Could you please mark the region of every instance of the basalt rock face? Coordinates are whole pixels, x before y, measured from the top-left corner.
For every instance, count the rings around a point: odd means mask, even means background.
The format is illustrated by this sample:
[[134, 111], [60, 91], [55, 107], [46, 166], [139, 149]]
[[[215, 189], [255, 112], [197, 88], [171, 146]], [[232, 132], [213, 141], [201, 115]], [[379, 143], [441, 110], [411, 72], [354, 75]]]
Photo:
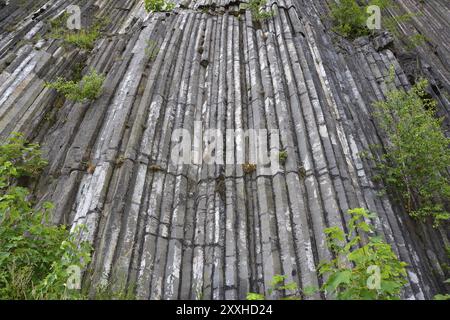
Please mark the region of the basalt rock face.
[[[0, 7], [0, 137], [3, 142], [11, 132], [22, 132], [30, 139], [40, 143], [50, 163], [33, 189], [37, 202], [52, 201], [55, 205], [53, 222], [87, 226], [82, 238], [91, 241], [95, 249], [90, 271], [86, 273], [86, 283], [93, 288], [100, 282], [123, 282], [136, 288], [137, 297], [145, 299], [243, 299], [248, 292], [267, 292], [273, 275], [282, 274], [302, 288], [322, 283], [317, 271], [317, 263], [332, 256], [325, 244], [324, 229], [330, 226], [343, 226], [348, 208], [364, 207], [379, 214], [373, 222], [377, 232], [389, 242], [402, 260], [408, 263], [409, 283], [404, 292], [404, 299], [426, 299], [441, 290], [448, 273], [445, 246], [448, 242], [448, 228], [435, 229], [410, 219], [393, 199], [381, 194], [382, 186], [373, 182], [374, 164], [359, 155], [373, 145], [387, 143], [372, 116], [374, 102], [382, 99], [393, 86], [408, 89], [417, 75], [423, 75], [431, 81], [430, 93], [439, 103], [439, 113], [448, 119], [449, 101], [449, 26], [450, 6], [447, 1], [402, 1], [400, 10], [415, 10], [420, 6], [424, 14], [414, 20], [413, 26], [431, 40], [423, 46], [408, 53], [402, 43], [386, 33], [349, 42], [336, 36], [323, 19], [327, 9], [325, 1], [272, 1], [273, 17], [261, 23], [252, 22], [251, 13], [239, 7], [239, 2], [210, 0], [180, 2], [174, 12], [147, 14], [138, 0], [94, 1], [41, 0], [37, 1], [12, 1]], [[272, 174], [245, 173], [236, 159], [248, 150], [236, 148], [231, 152], [218, 152], [217, 156], [234, 160], [235, 164], [219, 165], [196, 164], [177, 166], [171, 159], [173, 133], [180, 128], [193, 134], [196, 122], [201, 122], [204, 129], [280, 129], [280, 145], [289, 153], [285, 165]], [[83, 15], [107, 18], [108, 24], [91, 53], [62, 44], [62, 40], [48, 39], [48, 20], [60, 15], [69, 4], [80, 5]], [[92, 103], [72, 103], [43, 85], [59, 76], [68, 78], [79, 69], [86, 71], [93, 68], [106, 76], [102, 95]], [[391, 65], [395, 71], [394, 82], [389, 78]]]

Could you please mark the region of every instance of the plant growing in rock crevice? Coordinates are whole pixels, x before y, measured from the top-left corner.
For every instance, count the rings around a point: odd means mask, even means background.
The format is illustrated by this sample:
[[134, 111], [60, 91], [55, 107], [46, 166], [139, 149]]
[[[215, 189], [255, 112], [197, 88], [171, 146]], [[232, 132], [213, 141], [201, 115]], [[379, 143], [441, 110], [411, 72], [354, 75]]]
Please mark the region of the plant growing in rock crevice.
[[251, 174], [257, 170], [257, 165], [252, 163], [247, 162], [243, 164], [242, 167], [244, 174]]
[[93, 29], [83, 29], [76, 32], [71, 32], [64, 35], [64, 41], [67, 43], [86, 50], [91, 50], [94, 48], [94, 44], [97, 39], [100, 35], [100, 31], [96, 28], [91, 28]]
[[56, 39], [62, 39], [66, 44], [73, 45], [84, 50], [91, 51], [94, 47], [95, 41], [100, 37], [102, 28], [107, 24], [106, 19], [96, 19], [93, 24], [89, 27], [84, 28], [79, 30], [68, 30], [66, 26], [67, 21], [69, 18], [69, 14], [65, 12], [57, 18], [51, 21], [50, 24], [49, 37]]
[[361, 7], [356, 1], [352, 0], [341, 0], [340, 2], [331, 4], [331, 8], [330, 15], [333, 21], [334, 25], [333, 30], [338, 33], [346, 37], [350, 38], [354, 38], [365, 35], [369, 34], [369, 29], [366, 28], [366, 22], [368, 17], [366, 13], [365, 8]]
[[[399, 299], [403, 288], [407, 283], [406, 263], [400, 261], [389, 244], [385, 243], [381, 238], [374, 236], [371, 225], [365, 222], [376, 216], [361, 208], [349, 210], [350, 219], [347, 225], [348, 233], [337, 227], [332, 227], [325, 229], [327, 245], [334, 257], [329, 261], [322, 261], [318, 268], [319, 274], [324, 276], [324, 283], [320, 288], [312, 286], [299, 289], [296, 283], [285, 283], [286, 276], [275, 275], [267, 293], [278, 292], [281, 297], [286, 292], [290, 296], [281, 300], [299, 300], [301, 295], [308, 297], [323, 293], [334, 297], [339, 300], [390, 300]], [[247, 300], [266, 300], [265, 295], [257, 293], [248, 293]], [[363, 236], [367, 239], [365, 245], [361, 245]], [[445, 296], [439, 296], [436, 298], [445, 298]]]
[[423, 220], [428, 217], [433, 218], [435, 226], [450, 218], [450, 213], [445, 209], [450, 198], [450, 187], [448, 171], [450, 167], [450, 139], [445, 136], [441, 127], [443, 119], [436, 119], [435, 114], [436, 102], [428, 98], [425, 90], [428, 85], [426, 80], [419, 81], [410, 91], [394, 90], [388, 93], [386, 101], [382, 101], [375, 104], [376, 109], [375, 116], [381, 127], [386, 132], [389, 142], [385, 153], [379, 159], [375, 159], [379, 173], [378, 177], [384, 181], [390, 189], [397, 191], [406, 211], [412, 216]]
[[[373, 232], [372, 228], [366, 221], [375, 216], [362, 208], [347, 211], [351, 218], [347, 225], [348, 233], [337, 227], [332, 227], [325, 230], [327, 244], [334, 256], [333, 260], [321, 262], [319, 266], [319, 273], [327, 277], [321, 289], [324, 293], [333, 295], [339, 300], [386, 300], [399, 299], [402, 289], [407, 282], [406, 273], [406, 263], [400, 261], [389, 244], [385, 243], [381, 238], [372, 236]], [[358, 248], [364, 233], [368, 238], [367, 244]]]
[[252, 19], [258, 24], [263, 21], [267, 19], [272, 17], [275, 13], [271, 10], [267, 11], [263, 8], [267, 5], [267, 0], [251, 0], [247, 3], [242, 5], [244, 9], [248, 9], [250, 10], [252, 15]]
[[147, 12], [168, 12], [172, 11], [175, 7], [176, 5], [175, 3], [164, 0], [144, 0], [144, 5]]
[[103, 83], [105, 79], [104, 75], [100, 75], [93, 69], [91, 69], [90, 73], [82, 77], [81, 81], [69, 81], [59, 78], [54, 82], [46, 83], [46, 87], [57, 90], [58, 92], [62, 94], [68, 99], [77, 102], [84, 102], [87, 100], [95, 100], [101, 95]]
[[[330, 6], [330, 17], [334, 25], [332, 30], [346, 38], [353, 39], [362, 36], [370, 35], [373, 31], [368, 28], [367, 23], [370, 16], [367, 10], [370, 6], [376, 6], [383, 10], [390, 8], [394, 9], [398, 7], [392, 0], [372, 0], [368, 1], [367, 6], [360, 6], [357, 1], [351, 0], [341, 0], [338, 2], [333, 2]], [[407, 50], [411, 50], [429, 40], [423, 35], [419, 34], [415, 34], [408, 36], [403, 36], [399, 31], [399, 24], [408, 22], [415, 16], [417, 16], [421, 13], [409, 13], [401, 15], [396, 15], [389, 18], [387, 13], [381, 16], [382, 24], [388, 31], [398, 39], [405, 42]]]
[[[270, 286], [268, 290], [268, 294], [271, 295], [274, 293], [278, 293], [281, 297], [285, 293], [294, 293], [289, 296], [281, 299], [282, 300], [300, 300], [300, 291], [297, 284], [294, 282], [286, 283], [287, 276], [283, 275], [275, 275], [272, 279]], [[266, 298], [264, 294], [254, 293], [251, 292], [247, 294], [247, 300], [265, 300]]]
[[279, 152], [279, 161], [281, 165], [285, 165], [288, 157], [288, 152], [285, 150], [283, 150]]
[[330, 17], [334, 25], [333, 30], [343, 36], [352, 39], [362, 36], [368, 35], [372, 32], [368, 29], [367, 23], [370, 15], [367, 11], [368, 6], [377, 6], [382, 10], [393, 6], [392, 0], [372, 0], [368, 2], [367, 6], [360, 6], [356, 0], [341, 0], [338, 2], [333, 2], [330, 6]]
[[42, 157], [38, 144], [28, 144], [21, 134], [15, 134], [4, 144], [0, 145], [0, 299], [78, 299], [82, 298], [81, 294], [77, 291], [70, 290], [66, 285], [71, 275], [69, 267], [77, 267], [81, 270], [86, 267], [90, 260], [90, 245], [84, 242], [80, 243], [76, 240], [77, 232], [70, 234], [65, 226], [54, 226], [49, 223], [49, 217], [52, 207], [52, 203], [45, 203], [40, 210], [34, 208], [29, 196], [29, 192], [27, 188], [18, 185], [22, 177], [36, 177], [47, 163]]

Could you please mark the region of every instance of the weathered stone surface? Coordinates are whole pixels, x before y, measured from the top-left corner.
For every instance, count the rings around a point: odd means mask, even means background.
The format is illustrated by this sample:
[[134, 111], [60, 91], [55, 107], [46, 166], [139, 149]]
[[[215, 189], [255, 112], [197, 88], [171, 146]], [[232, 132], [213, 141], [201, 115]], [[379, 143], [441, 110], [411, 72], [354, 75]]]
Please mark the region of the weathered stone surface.
[[[173, 13], [147, 14], [139, 0], [95, 1], [38, 0], [25, 2], [24, 6], [0, 4], [0, 138], [3, 142], [12, 131], [20, 131], [43, 146], [49, 165], [34, 188], [37, 199], [54, 201], [54, 223], [85, 224], [88, 230], [84, 235], [95, 247], [90, 280], [93, 288], [101, 281], [125, 280], [144, 299], [243, 299], [248, 292], [266, 292], [274, 274], [284, 274], [302, 288], [320, 283], [316, 269], [320, 260], [330, 258], [323, 231], [327, 226], [343, 226], [348, 208], [365, 207], [380, 215], [374, 222], [377, 231], [408, 264], [409, 283], [403, 298], [414, 299], [431, 298], [441, 287], [446, 275], [441, 266], [448, 262], [445, 251], [449, 230], [435, 230], [412, 221], [389, 197], [377, 195], [382, 187], [372, 182], [373, 164], [360, 158], [360, 153], [373, 144], [384, 144], [383, 135], [372, 118], [372, 102], [382, 99], [393, 84], [407, 90], [420, 74], [431, 81], [430, 93], [439, 103], [439, 114], [448, 118], [450, 85], [450, 55], [449, 38], [450, 4], [446, 1], [401, 1], [398, 10], [403, 13], [420, 9], [425, 14], [415, 17], [409, 26], [429, 38], [428, 42], [408, 54], [402, 41], [385, 33], [351, 42], [336, 37], [320, 19], [328, 11], [325, 1], [299, 0], [269, 1], [276, 15], [256, 26], [248, 11], [238, 9], [239, 2], [227, 0], [183, 1]], [[201, 121], [205, 129], [280, 129], [280, 145], [289, 153], [286, 165], [275, 175], [244, 174], [241, 164], [176, 166], [171, 161], [172, 133], [181, 127], [193, 134], [195, 121]], [[109, 23], [92, 52], [62, 46], [61, 41], [45, 37], [48, 19], [58, 16], [71, 3], [80, 5], [84, 15], [108, 18]], [[66, 101], [43, 85], [59, 76], [68, 76], [81, 64], [84, 71], [94, 68], [106, 76], [103, 94], [97, 101], [83, 104]], [[249, 150], [235, 149], [232, 154], [218, 153], [235, 161]], [[395, 84], [389, 83], [389, 68], [395, 68]], [[146, 51], [150, 42], [156, 44], [154, 55]]]

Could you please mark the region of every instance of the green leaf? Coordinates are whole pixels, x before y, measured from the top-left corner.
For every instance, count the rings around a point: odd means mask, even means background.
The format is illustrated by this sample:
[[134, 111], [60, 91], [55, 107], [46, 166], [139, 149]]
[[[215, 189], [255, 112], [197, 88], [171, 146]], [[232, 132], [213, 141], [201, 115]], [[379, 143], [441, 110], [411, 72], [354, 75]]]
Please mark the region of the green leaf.
[[258, 300], [265, 300], [265, 299], [264, 295], [259, 294], [255, 293], [248, 293], [246, 299], [249, 300], [257, 301]]
[[446, 300], [450, 300], [450, 294], [442, 295], [443, 294], [439, 294], [435, 296], [434, 299], [434, 300], [438, 300], [442, 301]]
[[[48, 223], [52, 207], [51, 203], [45, 203], [42, 210], [36, 209], [27, 196], [29, 192], [26, 188], [16, 186], [20, 177], [35, 177], [47, 163], [41, 157], [38, 145], [27, 143], [21, 135], [14, 135], [4, 144], [0, 145], [0, 180], [1, 184], [0, 197], [0, 300], [22, 299], [67, 299], [77, 297], [81, 297], [81, 293], [75, 292], [67, 295], [64, 286], [69, 276], [66, 270], [69, 265], [78, 265], [83, 268], [82, 258], [89, 262], [91, 247], [83, 245], [78, 246], [75, 240], [78, 235], [71, 235], [65, 226], [54, 226]], [[67, 251], [60, 248], [64, 244]]]
[[399, 289], [400, 285], [400, 284], [394, 281], [387, 281], [383, 280], [385, 281], [381, 281], [381, 289], [386, 292], [390, 294], [395, 292]]
[[294, 291], [295, 291], [299, 288], [298, 287], [296, 283], [289, 283], [285, 285], [280, 287], [281, 290]]
[[271, 285], [274, 287], [280, 284], [284, 283], [284, 282], [287, 277], [282, 275], [275, 275], [272, 280]]
[[328, 282], [327, 287], [333, 291], [334, 291], [342, 284], [349, 284], [352, 276], [352, 272], [349, 270], [345, 270], [343, 271], [339, 271], [334, 274], [330, 277]]
[[312, 296], [319, 292], [319, 288], [314, 286], [308, 286], [304, 288], [303, 289], [303, 294], [306, 296]]

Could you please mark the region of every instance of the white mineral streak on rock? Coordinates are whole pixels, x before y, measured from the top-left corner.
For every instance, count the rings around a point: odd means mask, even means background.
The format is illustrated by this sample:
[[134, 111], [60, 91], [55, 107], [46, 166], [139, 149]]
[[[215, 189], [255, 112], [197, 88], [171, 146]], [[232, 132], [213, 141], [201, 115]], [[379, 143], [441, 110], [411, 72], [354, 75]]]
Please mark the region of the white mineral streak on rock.
[[193, 264], [193, 283], [192, 290], [194, 295], [193, 299], [201, 299], [201, 294], [203, 290], [203, 277], [204, 257], [203, 250], [200, 248], [195, 248], [196, 254], [194, 257]]
[[[37, 62], [32, 59], [36, 56], [35, 52], [31, 52], [16, 69], [10, 76], [8, 80], [0, 85], [0, 92], [3, 92], [0, 97], [0, 106], [4, 104], [5, 101], [9, 98], [22, 82], [32, 71], [36, 65]], [[0, 114], [1, 117], [1, 112]], [[1, 111], [1, 107], [0, 110]]]
[[221, 224], [220, 217], [220, 207], [218, 206], [217, 205], [214, 211], [214, 222], [215, 226], [214, 235], [214, 242], [215, 244], [219, 244], [220, 238], [220, 222]]
[[166, 283], [166, 291], [165, 293], [166, 297], [171, 297], [173, 296], [175, 292], [174, 283], [175, 279], [179, 279], [181, 265], [182, 253], [181, 249], [178, 244], [174, 246], [173, 259], [173, 263], [169, 268], [169, 272], [167, 276]]
[[[329, 83], [323, 64], [319, 48], [317, 47], [313, 32], [310, 24], [306, 24], [305, 27], [310, 45], [310, 49], [314, 57], [315, 65], [319, 75], [320, 80], [324, 89], [328, 104], [332, 107], [333, 113], [336, 120], [335, 124], [339, 140], [344, 153], [349, 170], [353, 178], [355, 178], [356, 171], [354, 167], [353, 161], [345, 132], [340, 121], [340, 114], [331, 89]], [[350, 139], [353, 140], [351, 134], [349, 134]]]
[[41, 21], [37, 23], [24, 37], [25, 40], [31, 40], [44, 25], [44, 22]]
[[288, 208], [285, 212], [286, 226], [286, 228], [287, 232], [291, 233], [292, 231], [292, 227], [290, 221], [289, 223], [290, 211]]
[[86, 175], [83, 177], [77, 197], [74, 221], [71, 231], [73, 232], [76, 226], [83, 225], [87, 230], [82, 232], [80, 241], [81, 240], [87, 241], [91, 243], [94, 241], [94, 236], [97, 229], [98, 222], [101, 211], [101, 207], [99, 201], [102, 191], [104, 187], [108, 169], [109, 169], [109, 164], [101, 164], [95, 168], [93, 175]]
[[[139, 280], [137, 284], [137, 294], [139, 298], [147, 299], [149, 295], [151, 276], [150, 272], [153, 268], [153, 255], [146, 249], [142, 254], [141, 260], [140, 261], [138, 277]], [[149, 238], [149, 234], [144, 236], [144, 241], [147, 242]]]
[[127, 28], [129, 28], [133, 20], [137, 18], [144, 20], [142, 21], [147, 21], [153, 18], [152, 17], [152, 16], [147, 13], [144, 6], [144, 2], [139, 2], [139, 5], [133, 7], [123, 24], [121, 26], [119, 30], [119, 34], [123, 34], [126, 33]]
[[304, 242], [305, 249], [305, 253], [307, 260], [307, 264], [309, 271], [314, 272], [316, 272], [316, 268], [315, 266], [313, 253], [311, 245], [311, 242], [308, 240]]

